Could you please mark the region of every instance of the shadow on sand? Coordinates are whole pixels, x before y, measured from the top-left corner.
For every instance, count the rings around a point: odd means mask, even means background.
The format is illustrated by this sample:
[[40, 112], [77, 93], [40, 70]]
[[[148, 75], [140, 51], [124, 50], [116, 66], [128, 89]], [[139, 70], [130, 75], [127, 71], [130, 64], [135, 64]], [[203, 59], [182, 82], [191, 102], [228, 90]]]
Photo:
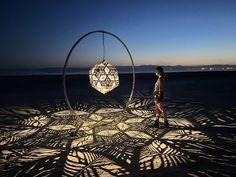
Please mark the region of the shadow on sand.
[[0, 176], [106, 176], [141, 176], [139, 177], [155, 176], [234, 176], [235, 160], [235, 125], [233, 117], [235, 116], [235, 107], [230, 107], [227, 109], [219, 109], [209, 110], [199, 103], [186, 102], [175, 100], [167, 101], [165, 105], [168, 113], [170, 128], [154, 128], [151, 126], [155, 121], [153, 105], [153, 99], [136, 91], [134, 100], [130, 105], [130, 109], [123, 109], [123, 104], [127, 98], [125, 97], [114, 99], [103, 100], [98, 98], [82, 103], [77, 102], [75, 107], [76, 113], [75, 117], [70, 116], [69, 112], [66, 107], [64, 101], [59, 101], [53, 105], [46, 104], [28, 107], [2, 107], [0, 110], [1, 119], [0, 128], [0, 145], [1, 149], [0, 164]]

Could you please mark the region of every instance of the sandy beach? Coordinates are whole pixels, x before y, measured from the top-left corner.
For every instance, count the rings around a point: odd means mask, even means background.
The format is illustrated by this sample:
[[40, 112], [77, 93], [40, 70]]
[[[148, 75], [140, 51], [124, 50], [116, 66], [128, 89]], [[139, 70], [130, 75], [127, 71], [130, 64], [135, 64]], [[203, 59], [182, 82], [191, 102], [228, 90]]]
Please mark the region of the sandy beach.
[[167, 111], [170, 128], [163, 128], [163, 119], [161, 119], [161, 128], [152, 127], [155, 120], [155, 113], [152, 93], [156, 77], [152, 74], [136, 74], [136, 84], [133, 98], [128, 109], [124, 109], [131, 90], [131, 75], [127, 74], [120, 75], [120, 86], [104, 96], [89, 86], [88, 76], [67, 76], [68, 95], [77, 116], [71, 117], [65, 103], [62, 86], [62, 76], [0, 76], [0, 95], [0, 176], [55, 176], [112, 177], [119, 176], [123, 177], [188, 176], [235, 176], [236, 158], [236, 141], [235, 137], [236, 131], [236, 92], [236, 71], [225, 72], [191, 72], [167, 73], [166, 82], [166, 89], [164, 99], [165, 107]]

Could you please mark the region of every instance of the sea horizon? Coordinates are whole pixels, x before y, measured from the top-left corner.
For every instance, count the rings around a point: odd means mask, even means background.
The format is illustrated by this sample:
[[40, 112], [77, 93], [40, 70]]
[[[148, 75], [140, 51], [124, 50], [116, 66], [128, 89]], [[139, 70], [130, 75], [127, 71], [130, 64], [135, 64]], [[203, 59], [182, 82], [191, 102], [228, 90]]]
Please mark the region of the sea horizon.
[[[189, 72], [206, 72], [225, 71], [236, 71], [236, 65], [208, 65], [188, 66], [177, 65], [175, 66], [169, 66], [167, 65], [163, 67], [166, 73], [170, 73]], [[59, 67], [49, 67], [47, 68], [36, 68], [30, 69], [26, 68], [16, 69], [0, 69], [0, 76], [20, 76], [41, 75], [62, 75], [63, 73], [63, 68]], [[76, 67], [68, 67], [66, 70], [66, 74], [71, 75], [88, 75], [89, 73], [89, 67], [80, 67], [82, 68]], [[137, 74], [154, 73], [156, 65], [142, 65], [138, 66], [135, 66], [135, 73]], [[117, 69], [119, 74], [131, 74], [132, 72], [132, 67], [130, 66], [116, 66]]]

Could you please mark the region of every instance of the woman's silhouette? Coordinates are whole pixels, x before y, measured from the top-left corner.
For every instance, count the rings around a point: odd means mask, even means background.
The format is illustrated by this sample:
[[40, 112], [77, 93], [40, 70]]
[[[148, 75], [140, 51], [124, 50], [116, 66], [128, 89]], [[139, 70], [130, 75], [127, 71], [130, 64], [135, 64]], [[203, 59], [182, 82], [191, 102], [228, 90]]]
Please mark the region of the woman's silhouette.
[[166, 74], [164, 72], [163, 68], [159, 66], [155, 68], [157, 69], [156, 70], [155, 73], [158, 78], [155, 84], [154, 91], [154, 99], [156, 112], [156, 116], [157, 118], [154, 125], [155, 127], [159, 127], [159, 117], [160, 119], [162, 112], [164, 116], [164, 125], [167, 129], [169, 127], [169, 123], [168, 123], [166, 111], [165, 112], [163, 101], [164, 97], [165, 79]]

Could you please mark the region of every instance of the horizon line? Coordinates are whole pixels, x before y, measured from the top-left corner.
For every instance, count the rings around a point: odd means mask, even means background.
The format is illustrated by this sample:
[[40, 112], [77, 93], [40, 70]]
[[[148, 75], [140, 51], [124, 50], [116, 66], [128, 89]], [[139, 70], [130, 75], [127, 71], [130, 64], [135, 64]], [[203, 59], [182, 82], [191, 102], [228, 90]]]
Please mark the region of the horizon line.
[[[180, 67], [178, 66], [185, 67], [198, 67], [202, 66], [200, 67], [207, 66], [236, 66], [236, 64], [207, 64], [191, 65], [183, 65], [177, 64], [179, 65], [162, 65], [148, 64], [144, 64], [142, 65], [134, 65], [134, 67], [150, 66], [151, 67], [157, 66], [168, 67]], [[50, 67], [39, 67], [27, 68], [29, 67], [22, 68], [24, 67], [16, 68], [0, 68], [2, 71], [2, 69], [5, 70], [24, 69], [48, 69], [63, 68], [63, 66], [54, 66], [56, 67], [50, 66], [52, 67], [48, 66]], [[132, 67], [132, 65], [117, 65], [114, 67]], [[80, 67], [66, 67], [69, 68], [89, 68], [92, 66], [82, 66]]]

